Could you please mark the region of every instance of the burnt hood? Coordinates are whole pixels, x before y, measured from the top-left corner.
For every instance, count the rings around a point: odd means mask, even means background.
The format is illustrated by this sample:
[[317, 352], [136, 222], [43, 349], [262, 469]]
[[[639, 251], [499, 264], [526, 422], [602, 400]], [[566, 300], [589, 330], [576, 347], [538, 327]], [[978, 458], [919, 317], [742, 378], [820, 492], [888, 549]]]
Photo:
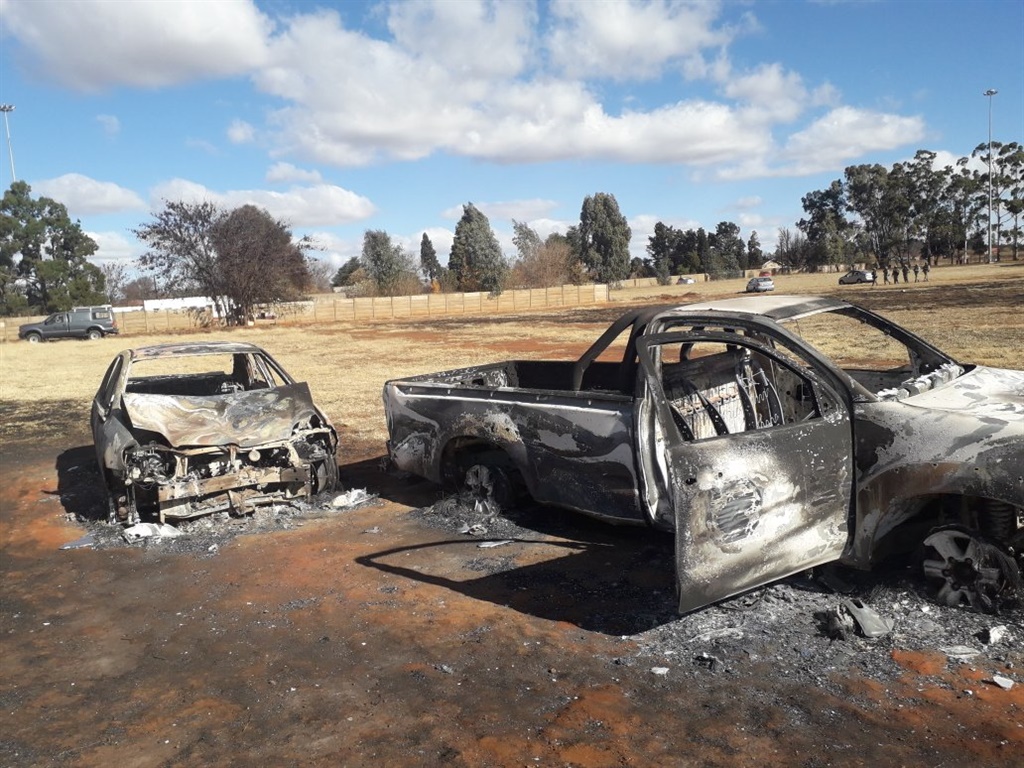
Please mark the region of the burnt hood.
[[172, 447], [204, 446], [234, 444], [244, 448], [287, 439], [291, 435], [294, 425], [316, 412], [307, 383], [300, 383], [282, 387], [208, 396], [185, 396], [127, 393], [123, 395], [123, 405], [133, 430], [144, 430], [161, 434]]

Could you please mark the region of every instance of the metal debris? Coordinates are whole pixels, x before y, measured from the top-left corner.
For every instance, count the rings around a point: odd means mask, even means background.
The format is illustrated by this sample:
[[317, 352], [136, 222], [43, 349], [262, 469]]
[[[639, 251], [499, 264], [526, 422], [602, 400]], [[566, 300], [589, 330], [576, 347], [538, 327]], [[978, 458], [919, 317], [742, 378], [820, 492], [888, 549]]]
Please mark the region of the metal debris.
[[1015, 684], [1013, 680], [1009, 678], [997, 674], [992, 676], [991, 682], [1005, 690], [1011, 690]]
[[376, 494], [370, 494], [364, 489], [352, 489], [335, 497], [331, 503], [334, 508], [339, 509], [352, 509], [370, 502], [377, 498]]
[[144, 538], [169, 538], [185, 536], [177, 527], [164, 523], [139, 523], [125, 529], [122, 535], [128, 543], [133, 543]]
[[893, 619], [883, 617], [865, 604], [857, 597], [843, 601], [842, 606], [853, 618], [864, 637], [871, 638], [883, 637], [894, 630], [895, 623]]
[[95, 546], [96, 542], [94, 534], [90, 532], [76, 540], [66, 543], [59, 548], [62, 550], [68, 550], [86, 548], [91, 548]]
[[968, 661], [981, 653], [981, 652], [968, 646], [959, 645], [940, 648], [939, 650], [951, 659], [961, 661]]

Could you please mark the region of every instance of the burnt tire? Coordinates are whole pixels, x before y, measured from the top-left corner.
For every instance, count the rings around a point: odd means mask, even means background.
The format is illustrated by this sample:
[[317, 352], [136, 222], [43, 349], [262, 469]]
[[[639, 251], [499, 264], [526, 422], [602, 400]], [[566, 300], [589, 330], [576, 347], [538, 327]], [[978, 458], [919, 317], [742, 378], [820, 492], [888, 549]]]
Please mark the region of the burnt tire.
[[959, 526], [950, 526], [932, 531], [924, 541], [921, 565], [924, 576], [934, 586], [936, 602], [954, 607], [968, 607], [987, 612], [996, 611], [1003, 600], [1022, 592], [1022, 574], [1013, 558], [1004, 548], [975, 531]]
[[515, 469], [508, 465], [496, 462], [483, 462], [471, 465], [466, 471], [462, 481], [462, 490], [473, 498], [495, 506], [500, 510], [507, 510], [515, 507], [523, 495], [518, 474]]
[[337, 462], [334, 456], [330, 456], [318, 462], [313, 466], [313, 472], [315, 483], [313, 492], [317, 494], [335, 490], [338, 483], [339, 473]]

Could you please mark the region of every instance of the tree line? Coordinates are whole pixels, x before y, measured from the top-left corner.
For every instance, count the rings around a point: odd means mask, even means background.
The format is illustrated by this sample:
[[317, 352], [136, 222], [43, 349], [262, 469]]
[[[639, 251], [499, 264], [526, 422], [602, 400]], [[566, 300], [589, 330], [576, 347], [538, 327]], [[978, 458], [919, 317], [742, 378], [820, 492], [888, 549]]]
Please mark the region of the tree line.
[[[654, 277], [666, 284], [673, 275], [699, 273], [726, 278], [760, 266], [765, 259], [756, 230], [743, 239], [739, 225], [723, 220], [712, 232], [700, 228], [683, 230], [658, 221], [645, 247], [646, 257], [630, 257], [631, 230], [612, 193], [599, 192], [584, 199], [577, 224], [543, 238], [525, 222], [513, 220], [513, 257], [505, 257], [487, 217], [472, 203], [464, 204], [445, 267], [427, 233], [422, 234], [418, 258], [383, 230], [365, 231], [360, 256], [349, 259], [331, 278], [325, 264], [310, 255], [318, 247], [308, 238], [295, 239], [288, 224], [253, 204], [227, 210], [209, 202], [164, 201], [165, 208], [132, 232], [147, 249], [135, 264], [141, 274], [130, 280], [124, 264], [92, 265], [98, 246], [69, 216], [64, 205], [45, 197], [33, 198], [26, 182], [13, 182], [0, 203], [0, 315], [45, 313], [121, 299], [200, 294], [211, 298], [228, 323], [245, 323], [260, 305], [293, 300], [330, 284], [368, 295], [397, 295], [433, 291], [483, 291], [496, 295], [509, 288], [531, 288], [592, 281], [613, 284], [632, 277]], [[971, 155], [943, 168], [935, 168], [936, 153], [926, 150], [889, 168], [876, 164], [850, 166], [824, 189], [810, 192], [801, 199], [804, 215], [793, 228], [780, 228], [772, 258], [786, 268], [811, 271], [859, 261], [888, 267], [918, 258], [937, 264], [938, 259], [963, 260], [985, 251], [991, 187], [993, 244], [1009, 246], [1014, 260], [1018, 259], [1024, 192], [1024, 150], [1019, 143], [979, 145]]]
[[418, 259], [381, 230], [370, 230], [365, 233], [360, 257], [351, 257], [335, 274], [332, 283], [335, 287], [347, 286], [364, 295], [396, 295], [421, 292], [424, 288], [435, 292], [482, 291], [496, 296], [509, 288], [547, 287], [590, 280], [614, 284], [630, 276], [633, 266], [629, 253], [631, 230], [613, 195], [598, 193], [584, 200], [578, 225], [571, 226], [565, 234], [553, 233], [542, 239], [527, 223], [513, 220], [515, 256], [510, 260], [505, 257], [486, 215], [470, 202], [463, 206], [463, 213], [456, 227], [446, 267], [441, 265], [434, 246], [427, 233], [422, 234]]
[[[907, 263], [914, 258], [937, 264], [940, 258], [963, 261], [988, 250], [989, 194], [991, 188], [993, 253], [984, 258], [998, 258], [1004, 246], [1009, 247], [1013, 260], [1018, 260], [1021, 235], [1021, 215], [1024, 210], [1024, 148], [1015, 142], [1005, 144], [993, 142], [991, 156], [988, 143], [979, 145], [970, 156], [958, 159], [954, 165], [935, 169], [936, 153], [920, 149], [912, 160], [896, 163], [889, 168], [874, 163], [846, 167], [843, 178], [832, 181], [827, 188], [809, 193], [801, 199], [806, 216], [796, 223], [796, 232], [780, 229], [776, 252], [777, 260], [796, 269], [816, 269], [828, 265], [862, 262], [888, 266]], [[983, 170], [970, 168], [972, 158]]]

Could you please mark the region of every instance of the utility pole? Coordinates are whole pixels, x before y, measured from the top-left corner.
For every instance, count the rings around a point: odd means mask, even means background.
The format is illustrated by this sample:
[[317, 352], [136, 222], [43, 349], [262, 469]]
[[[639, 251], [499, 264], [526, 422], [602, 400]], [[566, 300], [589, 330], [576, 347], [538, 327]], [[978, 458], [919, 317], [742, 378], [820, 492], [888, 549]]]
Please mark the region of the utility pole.
[[989, 179], [988, 190], [988, 229], [987, 236], [988, 258], [989, 263], [994, 262], [992, 247], [992, 225], [993, 203], [993, 166], [992, 143], [992, 97], [999, 92], [995, 89], [987, 89], [982, 95], [988, 98], [989, 103], [988, 116], [988, 175]]
[[0, 104], [0, 111], [4, 116], [4, 120], [11, 167], [12, 183], [16, 181], [15, 169], [13, 151], [11, 140], [11, 136], [9, 127], [8, 114], [14, 110], [15, 106], [11, 104]]

